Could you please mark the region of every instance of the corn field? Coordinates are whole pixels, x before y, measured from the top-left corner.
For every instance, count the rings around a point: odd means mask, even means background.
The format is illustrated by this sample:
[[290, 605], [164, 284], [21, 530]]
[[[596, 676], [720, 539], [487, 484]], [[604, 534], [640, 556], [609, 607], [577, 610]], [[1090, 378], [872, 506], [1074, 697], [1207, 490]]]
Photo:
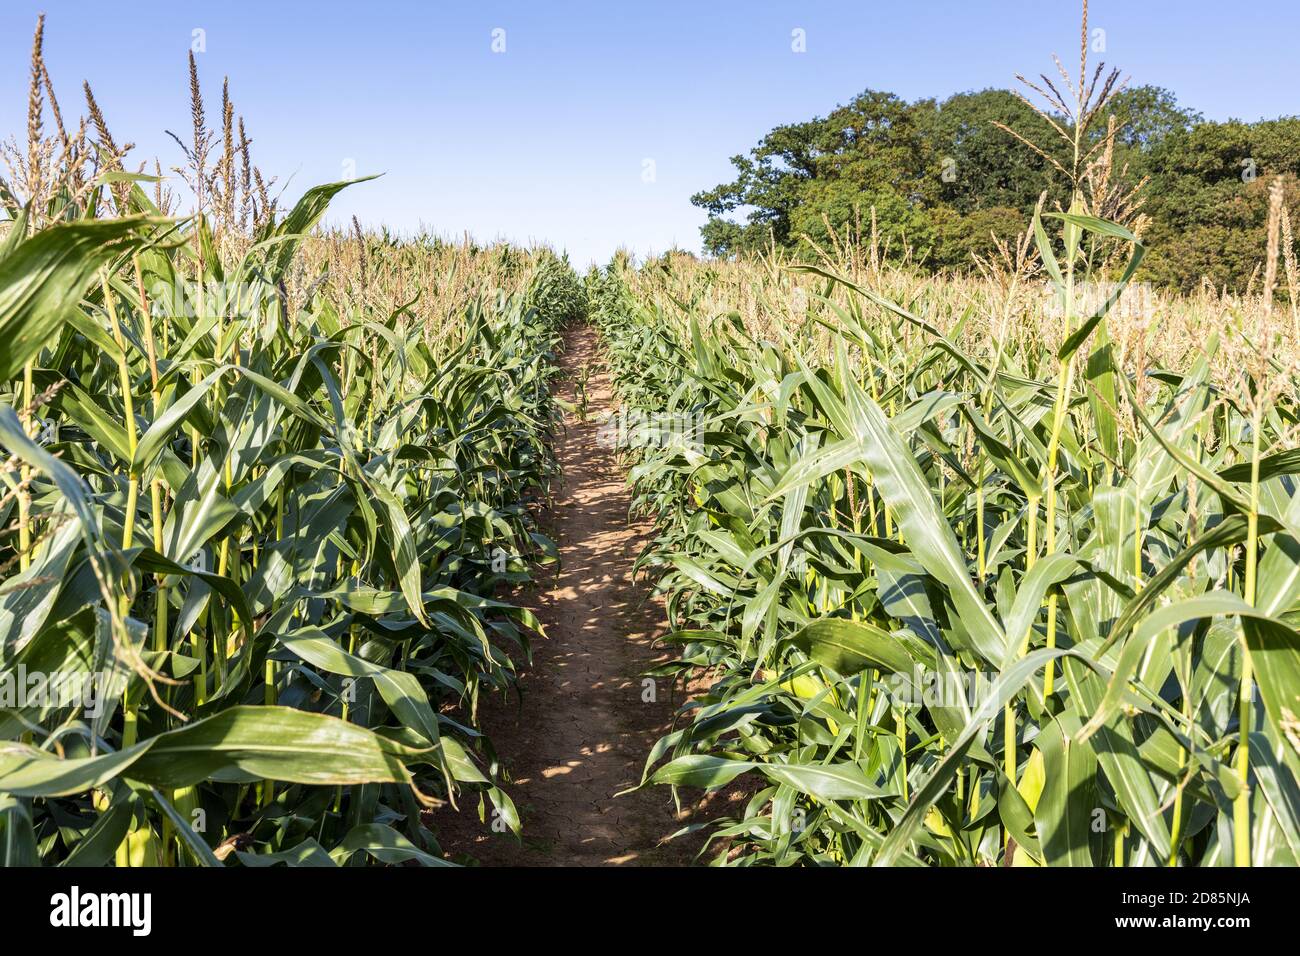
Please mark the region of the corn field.
[[[647, 413], [692, 422], [676, 440], [629, 448], [638, 506], [655, 517], [657, 535], [642, 564], [667, 596], [676, 659], [663, 674], [706, 674], [708, 685], [648, 756], [643, 785], [717, 788], [752, 779], [742, 815], [717, 821], [718, 863], [790, 865], [1294, 865], [1299, 844], [1300, 637], [1295, 628], [1300, 585], [1293, 318], [1259, 306], [1246, 345], [1209, 340], [1179, 368], [1136, 366], [1143, 348], [1118, 349], [1107, 333], [1107, 314], [1144, 249], [1124, 227], [1080, 211], [1039, 217], [1028, 234], [1061, 301], [1067, 328], [1048, 349], [1041, 335], [1007, 336], [978, 356], [960, 345], [976, 322], [993, 329], [1015, 276], [985, 286], [984, 317], [945, 287], [869, 270], [864, 285], [816, 265], [749, 270], [745, 308], [706, 315], [692, 306], [729, 286], [727, 271], [671, 257], [634, 272], [619, 264], [591, 277], [593, 307], [624, 402]], [[1091, 314], [1070, 316], [1074, 284], [1117, 255], [1128, 263], [1107, 300]], [[1215, 381], [1223, 349], [1248, 358], [1234, 382]], [[872, 288], [900, 286], [897, 301]]]
[[703, 790], [735, 797], [676, 835], [708, 834], [700, 859], [715, 866], [1295, 866], [1300, 864], [1300, 329], [1289, 221], [1277, 186], [1262, 291], [1169, 296], [1132, 283], [1145, 251], [1137, 205], [1109, 183], [1115, 129], [1089, 131], [1099, 105], [1082, 81], [1062, 136], [1075, 139], [1069, 195], [1043, 198], [1024, 235], [962, 276], [929, 276], [883, 257], [864, 226], [808, 262], [781, 254], [724, 262], [671, 254], [635, 264], [623, 254], [582, 278], [555, 252], [322, 226], [331, 199], [364, 179], [316, 186], [288, 205], [256, 165], [227, 89], [212, 129], [191, 55], [192, 130], [176, 195], [160, 167], [129, 169], [88, 84], [87, 119], [68, 129], [43, 59], [41, 26], [33, 46], [27, 142], [8, 144], [0, 187], [0, 863], [9, 866], [450, 866], [438, 826], [451, 813], [528, 831], [479, 710], [512, 695], [544, 627], [529, 597], [563, 557], [543, 520], [561, 476], [554, 447], [571, 404], [559, 398], [564, 331], [587, 321], [597, 330], [621, 415], [639, 422], [620, 449], [636, 512], [654, 528], [636, 570], [664, 600], [670, 658], [645, 675], [681, 686], [680, 705], [631, 787], [689, 803]]
[[[30, 159], [0, 195], [10, 218], [0, 248], [0, 327], [5, 335], [0, 420], [4, 584], [0, 588], [0, 822], [6, 864], [212, 865], [236, 857], [248, 864], [442, 863], [428, 815], [445, 802], [478, 813], [487, 804], [517, 828], [515, 807], [493, 780], [474, 725], [479, 695], [509, 687], [539, 624], [529, 611], [496, 598], [556, 557], [534, 519], [554, 476], [549, 441], [558, 410], [550, 392], [557, 328], [580, 307], [581, 286], [567, 265], [547, 252], [387, 244], [373, 236], [308, 235], [344, 182], [315, 188], [281, 215], [231, 173], [237, 153], [194, 171], [197, 190], [213, 189], [212, 212], [177, 219], [146, 190], [151, 177], [124, 171], [103, 129], [96, 142], [83, 127], [78, 137], [33, 138]], [[420, 298], [435, 301], [441, 326], [426, 320]], [[39, 33], [32, 92], [39, 121]], [[196, 156], [212, 134], [196, 124]]]

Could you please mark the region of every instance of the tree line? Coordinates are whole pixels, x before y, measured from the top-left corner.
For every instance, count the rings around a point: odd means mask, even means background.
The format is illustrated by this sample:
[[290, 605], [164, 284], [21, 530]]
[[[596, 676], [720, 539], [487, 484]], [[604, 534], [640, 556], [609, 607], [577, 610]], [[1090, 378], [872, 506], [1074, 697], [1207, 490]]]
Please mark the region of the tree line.
[[[1023, 230], [1040, 196], [1067, 197], [1070, 190], [1054, 160], [1069, 168], [1061, 137], [1050, 135], [1053, 122], [1070, 131], [1066, 117], [1039, 112], [1008, 90], [990, 89], [910, 102], [894, 94], [869, 89], [825, 116], [773, 128], [746, 154], [731, 157], [735, 179], [694, 195], [691, 201], [710, 215], [701, 232], [706, 252], [728, 257], [776, 246], [809, 253], [812, 243], [827, 249], [845, 230], [866, 232], [872, 213], [882, 254], [936, 270], [962, 270], [992, 247], [993, 237], [1010, 238]], [[1122, 90], [1105, 105], [1106, 116], [1088, 135], [1113, 138], [1105, 171], [1113, 188], [1134, 189], [1135, 217], [1149, 251], [1139, 279], [1188, 291], [1207, 278], [1217, 287], [1244, 290], [1265, 254], [1269, 182], [1283, 176], [1286, 201], [1294, 215], [1300, 169], [1300, 118], [1215, 122], [1179, 105], [1170, 91], [1152, 85]], [[1018, 138], [1045, 146], [1038, 153]]]

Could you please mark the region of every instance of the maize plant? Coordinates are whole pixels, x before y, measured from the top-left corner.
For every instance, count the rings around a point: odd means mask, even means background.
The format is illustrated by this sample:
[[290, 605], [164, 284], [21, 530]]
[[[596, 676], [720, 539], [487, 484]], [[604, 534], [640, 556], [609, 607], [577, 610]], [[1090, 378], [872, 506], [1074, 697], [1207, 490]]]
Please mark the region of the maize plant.
[[[538, 622], [528, 610], [501, 599], [556, 555], [533, 519], [555, 471], [549, 442], [558, 411], [549, 393], [558, 323], [582, 310], [581, 286], [566, 263], [545, 252], [399, 249], [357, 232], [347, 274], [334, 273], [313, 229], [343, 182], [312, 188], [286, 213], [259, 199], [245, 171], [242, 201], [230, 151], [213, 170], [196, 161], [197, 212], [178, 217], [146, 189], [153, 177], [125, 172], [106, 132], [94, 138], [79, 135], [60, 155], [36, 141], [25, 181], [0, 182], [7, 223], [0, 239], [0, 570], [0, 847], [9, 865], [341, 865], [367, 862], [443, 864], [428, 810], [444, 803], [491, 805], [517, 830], [518, 814], [491, 774], [491, 750], [475, 726], [479, 695], [510, 687]], [[383, 294], [384, 275], [415, 257], [438, 284], [468, 263], [478, 271], [438, 336], [416, 314], [419, 295]], [[196, 156], [209, 135], [196, 119]]]
[[[714, 820], [718, 865], [1294, 865], [1300, 857], [1300, 500], [1295, 367], [1279, 358], [1289, 330], [1266, 311], [1257, 325], [1224, 330], [1247, 347], [1211, 339], [1181, 368], [1147, 368], [1117, 351], [1106, 321], [1144, 251], [1131, 230], [1075, 208], [1037, 217], [1029, 233], [1064, 327], [1049, 352], [1042, 336], [1001, 340], [979, 353], [962, 345], [975, 306], [876, 270], [857, 282], [822, 266], [750, 268], [742, 285], [763, 305], [718, 302], [719, 268], [668, 258], [634, 270], [620, 262], [589, 278], [591, 305], [625, 406], [703, 422], [691, 440], [627, 448], [637, 506], [656, 519], [656, 534], [640, 562], [665, 594], [676, 660], [658, 670], [705, 683], [648, 756], [642, 785], [741, 790], [743, 812]], [[1098, 280], [1104, 262], [1119, 262], [1109, 294], [1088, 313], [1075, 308], [1073, 284]], [[1210, 375], [1222, 348], [1246, 355], [1234, 383]], [[900, 285], [903, 304], [872, 286]], [[797, 283], [803, 309], [788, 306]]]

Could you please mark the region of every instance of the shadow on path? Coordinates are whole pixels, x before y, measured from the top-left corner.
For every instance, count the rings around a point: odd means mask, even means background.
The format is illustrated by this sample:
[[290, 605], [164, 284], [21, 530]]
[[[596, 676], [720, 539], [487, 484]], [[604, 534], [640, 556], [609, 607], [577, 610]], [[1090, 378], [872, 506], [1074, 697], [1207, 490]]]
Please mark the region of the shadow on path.
[[[508, 775], [505, 787], [521, 812], [522, 841], [479, 822], [474, 805], [437, 815], [439, 838], [448, 854], [469, 856], [486, 865], [685, 865], [692, 862], [701, 838], [661, 843], [687, 821], [675, 815], [670, 788], [658, 787], [614, 798], [638, 780], [650, 746], [670, 726], [670, 681], [659, 679], [654, 702], [644, 702], [641, 672], [668, 656], [650, 645], [665, 615], [660, 601], [645, 601], [647, 589], [632, 581], [632, 564], [646, 541], [647, 524], [628, 520], [629, 492], [613, 449], [599, 439], [600, 423], [614, 408], [608, 375], [597, 369], [597, 335], [588, 325], [568, 329], [561, 363], [573, 379], [589, 365], [587, 422], [570, 414], [555, 449], [564, 475], [547, 522], [561, 552], [561, 572], [541, 578], [537, 613], [549, 637], [535, 639], [532, 665], [523, 670], [520, 686], [524, 700], [499, 696], [481, 702], [480, 717]], [[571, 380], [565, 384], [565, 398], [574, 400]]]

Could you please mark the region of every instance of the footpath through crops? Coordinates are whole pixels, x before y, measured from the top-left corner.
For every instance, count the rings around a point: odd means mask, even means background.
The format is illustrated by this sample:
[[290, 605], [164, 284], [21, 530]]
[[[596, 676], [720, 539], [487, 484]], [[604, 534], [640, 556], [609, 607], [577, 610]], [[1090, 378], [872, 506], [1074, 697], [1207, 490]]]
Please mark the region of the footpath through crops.
[[[129, 170], [88, 85], [85, 122], [65, 128], [36, 31], [26, 148], [7, 145], [0, 196], [0, 574], [0, 863], [7, 865], [445, 865], [437, 814], [459, 812], [494, 830], [521, 830], [510, 783], [479, 719], [484, 695], [509, 696], [542, 626], [525, 604], [531, 584], [561, 556], [538, 522], [555, 488], [560, 330], [588, 319], [596, 328], [620, 406], [600, 434], [622, 448], [636, 508], [655, 528], [637, 566], [665, 597], [672, 660], [607, 681], [585, 712], [638, 738], [650, 719], [618, 721], [619, 689], [681, 679], [684, 700], [620, 807], [721, 791], [676, 837], [718, 865], [1295, 865], [1300, 863], [1300, 311], [1283, 183], [1274, 184], [1263, 290], [1170, 299], [1132, 285], [1144, 252], [1141, 215], [1110, 177], [1116, 127], [1094, 128], [1112, 78], [1050, 106], [1074, 158], [1067, 195], [1043, 198], [1027, 231], [963, 276], [928, 277], [858, 228], [810, 263], [780, 257], [717, 263], [672, 254], [635, 267], [623, 256], [582, 280], [553, 252], [321, 228], [330, 200], [350, 182], [315, 187], [286, 209], [257, 166], [227, 90], [212, 130], [191, 58], [192, 133], [179, 174], [195, 207], [184, 215], [161, 175]], [[569, 638], [640, 618], [592, 604]], [[618, 855], [618, 834], [584, 852], [599, 863]], [[572, 410], [587, 411], [580, 377]]]

